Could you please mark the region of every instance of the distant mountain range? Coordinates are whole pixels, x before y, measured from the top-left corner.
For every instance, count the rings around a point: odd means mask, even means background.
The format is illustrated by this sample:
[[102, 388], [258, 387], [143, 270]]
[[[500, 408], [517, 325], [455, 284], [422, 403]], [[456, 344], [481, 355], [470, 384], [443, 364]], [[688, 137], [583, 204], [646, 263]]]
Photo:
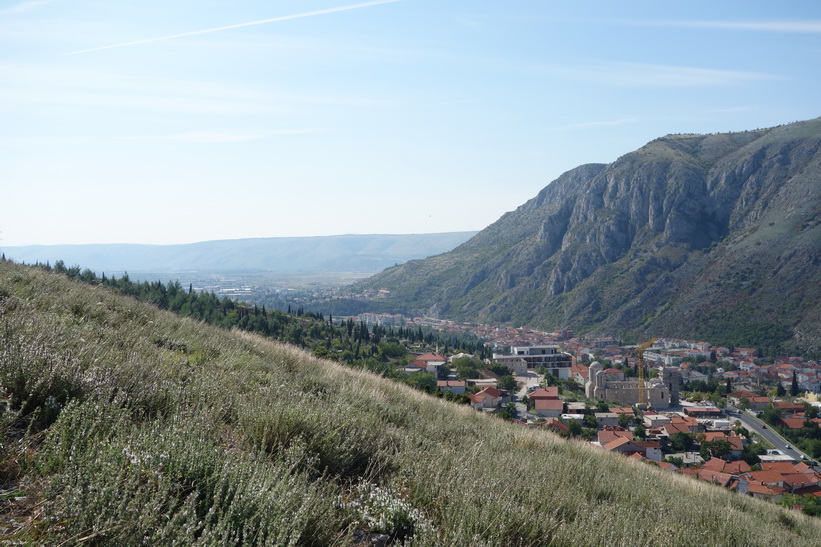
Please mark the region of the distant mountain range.
[[372, 235], [351, 235], [223, 240], [175, 245], [152, 245], [118, 244], [21, 246], [1, 248], [7, 258], [29, 264], [62, 261], [68, 266], [78, 265], [96, 272], [168, 272], [197, 271], [220, 272], [267, 271], [279, 273], [324, 272], [378, 272], [387, 267], [413, 259], [420, 259], [448, 251], [472, 237], [477, 232], [451, 232], [430, 234]]
[[821, 118], [771, 129], [708, 135], [670, 135], [655, 140], [610, 164], [586, 164], [565, 173], [529, 201], [448, 253], [395, 266], [358, 284], [357, 289], [388, 289], [391, 295], [379, 301], [379, 307], [457, 320], [551, 328], [564, 327], [645, 337], [657, 334], [705, 339], [723, 344], [757, 344], [767, 351], [799, 351], [821, 353]]

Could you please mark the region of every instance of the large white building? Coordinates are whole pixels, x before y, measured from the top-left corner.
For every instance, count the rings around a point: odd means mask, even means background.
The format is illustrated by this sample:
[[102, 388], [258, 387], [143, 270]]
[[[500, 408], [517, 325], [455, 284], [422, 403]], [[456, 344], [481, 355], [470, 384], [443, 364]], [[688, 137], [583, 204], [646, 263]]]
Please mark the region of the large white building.
[[547, 373], [562, 379], [569, 379], [573, 359], [570, 354], [559, 351], [559, 347], [554, 345], [540, 345], [536, 346], [512, 346], [510, 354], [493, 354], [493, 361], [506, 366], [516, 374], [523, 374], [526, 370], [541, 367], [547, 368]]

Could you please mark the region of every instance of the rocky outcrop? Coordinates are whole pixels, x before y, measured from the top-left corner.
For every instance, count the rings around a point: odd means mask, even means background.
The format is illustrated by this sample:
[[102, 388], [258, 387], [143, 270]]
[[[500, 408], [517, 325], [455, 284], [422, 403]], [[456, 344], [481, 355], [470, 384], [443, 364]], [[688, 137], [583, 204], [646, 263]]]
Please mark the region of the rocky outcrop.
[[[727, 340], [748, 340], [744, 336], [759, 336], [767, 344], [791, 343], [811, 351], [821, 350], [818, 321], [821, 278], [817, 266], [821, 253], [821, 118], [767, 130], [711, 135], [675, 135], [658, 139], [608, 165], [588, 164], [565, 173], [536, 196], [450, 253], [392, 268], [366, 281], [369, 287], [390, 289], [396, 308], [464, 320], [513, 323], [549, 328], [563, 326], [643, 335], [664, 329], [665, 334], [687, 336], [727, 334]], [[785, 303], [784, 291], [802, 295], [802, 302]]]

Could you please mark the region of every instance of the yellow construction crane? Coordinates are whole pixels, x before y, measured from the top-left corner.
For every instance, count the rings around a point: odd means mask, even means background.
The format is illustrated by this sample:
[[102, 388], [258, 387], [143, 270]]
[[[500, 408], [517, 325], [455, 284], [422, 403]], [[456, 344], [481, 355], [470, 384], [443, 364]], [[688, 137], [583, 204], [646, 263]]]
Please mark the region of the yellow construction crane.
[[637, 365], [638, 369], [638, 406], [643, 410], [647, 404], [646, 398], [645, 379], [644, 368], [645, 370], [644, 357], [644, 351], [658, 340], [654, 338], [640, 345], [636, 351], [638, 361]]

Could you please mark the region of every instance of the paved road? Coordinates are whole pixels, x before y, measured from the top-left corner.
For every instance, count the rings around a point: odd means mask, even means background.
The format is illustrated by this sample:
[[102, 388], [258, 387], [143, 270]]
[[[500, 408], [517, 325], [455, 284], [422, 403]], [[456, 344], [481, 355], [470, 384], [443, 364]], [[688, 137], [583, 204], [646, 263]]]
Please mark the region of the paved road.
[[[519, 401], [529, 392], [529, 388], [534, 386], [538, 387], [544, 379], [543, 376], [537, 374], [530, 369], [527, 374], [523, 376], [515, 376], [516, 381], [520, 383], [521, 387], [517, 393], [514, 400]], [[516, 402], [517, 413], [517, 417], [523, 421], [536, 419], [536, 416], [527, 412], [527, 409], [525, 404], [521, 402]]]
[[[739, 413], [730, 415], [731, 421], [740, 420], [744, 426], [750, 431], [760, 435], [774, 446], [778, 450], [797, 461], [802, 460], [802, 454], [806, 460], [810, 460], [811, 458], [791, 445], [768, 426], [764, 427], [765, 423], [741, 411], [736, 411]], [[816, 470], [821, 470], [821, 467], [816, 467]], [[734, 410], [729, 407], [728, 409]]]

